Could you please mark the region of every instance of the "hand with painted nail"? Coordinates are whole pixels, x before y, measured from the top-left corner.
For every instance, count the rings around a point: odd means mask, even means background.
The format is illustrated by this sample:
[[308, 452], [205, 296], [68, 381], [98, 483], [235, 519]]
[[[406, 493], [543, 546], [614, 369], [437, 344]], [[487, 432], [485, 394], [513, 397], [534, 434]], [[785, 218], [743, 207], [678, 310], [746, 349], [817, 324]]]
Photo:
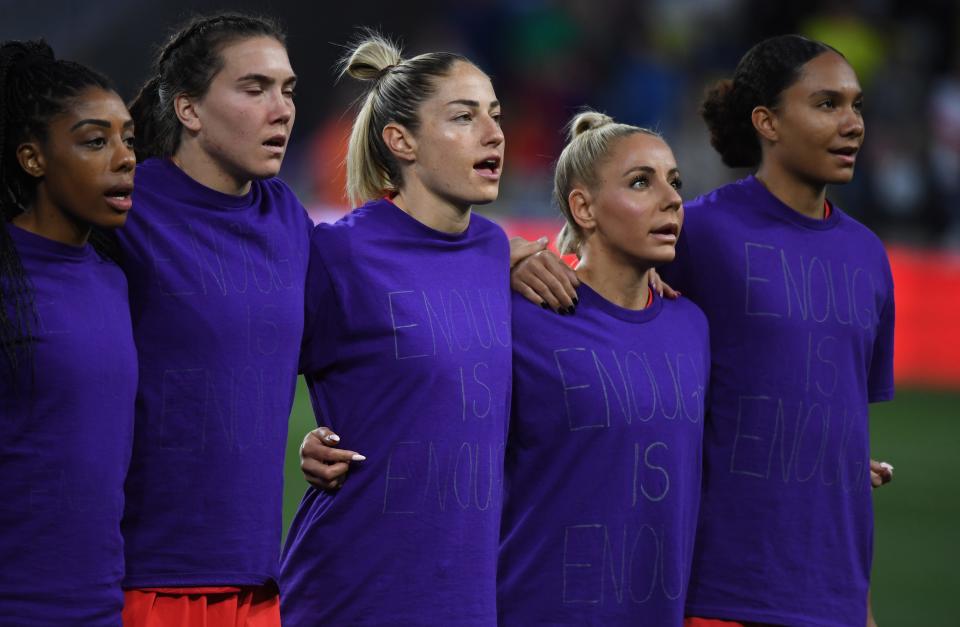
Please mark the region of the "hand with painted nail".
[[870, 470], [871, 484], [873, 488], [878, 488], [892, 481], [893, 477], [893, 466], [886, 462], [881, 462], [871, 459], [870, 462]]
[[664, 297], [673, 300], [682, 295], [680, 291], [675, 290], [661, 278], [655, 269], [650, 269], [650, 286], [660, 297]]
[[366, 457], [356, 452], [337, 448], [340, 441], [339, 436], [326, 427], [321, 427], [308, 432], [305, 436], [299, 450], [300, 460], [300, 467], [306, 481], [316, 488], [327, 490], [336, 490], [343, 486], [351, 463], [364, 461]]
[[532, 302], [537, 303], [560, 314], [573, 314], [578, 301], [576, 290], [580, 283], [573, 269], [566, 264], [551, 250], [546, 249], [546, 238], [541, 238], [533, 243], [518, 237], [511, 240], [511, 287]]

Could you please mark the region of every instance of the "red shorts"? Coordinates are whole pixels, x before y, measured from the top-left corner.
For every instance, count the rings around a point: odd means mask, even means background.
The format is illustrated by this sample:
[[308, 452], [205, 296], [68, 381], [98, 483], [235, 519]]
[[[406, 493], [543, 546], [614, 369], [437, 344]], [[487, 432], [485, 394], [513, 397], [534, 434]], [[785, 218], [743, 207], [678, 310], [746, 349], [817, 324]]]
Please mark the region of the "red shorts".
[[264, 586], [236, 587], [144, 588], [125, 590], [125, 604], [122, 615], [124, 627], [280, 627], [280, 603], [278, 590], [274, 584]]
[[686, 617], [684, 621], [684, 627], [764, 627], [765, 623], [745, 622], [741, 622], [709, 618], [693, 617]]
[[684, 627], [745, 627], [744, 624], [739, 622], [716, 619], [695, 617], [686, 617], [684, 621]]

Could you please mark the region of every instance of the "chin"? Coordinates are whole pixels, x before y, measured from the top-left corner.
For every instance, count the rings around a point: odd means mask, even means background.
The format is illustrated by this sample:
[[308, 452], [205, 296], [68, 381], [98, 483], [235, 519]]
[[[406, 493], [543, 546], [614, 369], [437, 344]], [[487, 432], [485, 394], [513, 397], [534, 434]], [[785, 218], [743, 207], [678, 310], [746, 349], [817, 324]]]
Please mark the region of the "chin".
[[852, 181], [854, 174], [854, 168], [850, 168], [834, 172], [831, 176], [826, 177], [826, 183], [835, 185], [840, 184], [846, 184]]
[[281, 167], [281, 161], [266, 164], [256, 169], [250, 171], [249, 178], [252, 180], [260, 180], [272, 178], [279, 174]]
[[124, 213], [116, 216], [111, 216], [107, 218], [99, 219], [90, 223], [92, 227], [99, 230], [108, 231], [123, 227], [127, 221], [128, 213]]
[[474, 199], [466, 201], [468, 205], [482, 205], [491, 203], [497, 200], [498, 196], [498, 190], [496, 190], [491, 193], [478, 194]]

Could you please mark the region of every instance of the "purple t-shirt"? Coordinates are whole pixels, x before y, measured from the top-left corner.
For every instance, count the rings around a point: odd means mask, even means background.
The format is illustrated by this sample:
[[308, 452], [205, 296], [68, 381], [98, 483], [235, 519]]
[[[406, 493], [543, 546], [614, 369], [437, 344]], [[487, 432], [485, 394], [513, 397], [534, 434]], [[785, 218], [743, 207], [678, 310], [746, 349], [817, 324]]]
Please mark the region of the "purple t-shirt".
[[500, 626], [557, 625], [655, 625], [665, 627], [682, 625], [700, 495], [701, 445], [709, 363], [709, 341], [705, 315], [688, 300], [666, 301], [656, 297], [650, 306], [639, 312], [620, 308], [582, 283], [578, 290], [579, 305], [574, 316], [559, 316], [513, 294], [514, 370], [513, 406], [506, 458], [504, 508], [498, 580], [498, 609]]
[[700, 306], [710, 322], [712, 351], [711, 389], [704, 439], [704, 490], [687, 611], [693, 615], [791, 625], [864, 626], [871, 560], [873, 519], [869, 471], [868, 403], [893, 398], [892, 366], [894, 309], [892, 277], [883, 245], [873, 233], [835, 207], [827, 220], [808, 219], [781, 203], [753, 176], [719, 189], [686, 205], [686, 222], [678, 246], [677, 261], [663, 271], [664, 278]]
[[502, 490], [502, 469], [511, 382], [511, 340], [507, 237], [497, 225], [473, 213], [465, 233], [452, 235], [431, 230], [385, 199], [362, 206], [333, 225], [318, 225], [312, 237], [306, 304], [306, 323], [301, 368], [307, 379], [318, 424], [331, 426], [342, 438], [342, 446], [366, 454], [367, 461], [353, 465], [343, 488], [334, 493], [308, 488], [289, 532], [281, 569], [281, 610], [285, 626], [340, 625], [496, 625], [495, 579]]
[[133, 457], [126, 486], [127, 502], [123, 525], [127, 559], [126, 587], [230, 585], [260, 585], [277, 577], [281, 533], [282, 473], [288, 420], [293, 398], [303, 321], [303, 295], [309, 239], [309, 218], [292, 192], [277, 178], [254, 182], [246, 196], [230, 196], [200, 185], [168, 160], [151, 159], [138, 166], [133, 212], [120, 235], [124, 269], [130, 284], [130, 303], [140, 368]]
[[37, 317], [33, 325], [33, 372], [23, 363], [14, 382], [5, 359], [0, 358], [0, 573], [0, 624], [118, 626], [123, 603], [120, 585], [125, 571], [120, 523], [124, 503], [123, 484], [131, 454], [137, 372], [125, 278], [117, 265], [101, 258], [90, 245], [76, 247], [59, 243], [7, 224], [8, 229], [33, 288]]

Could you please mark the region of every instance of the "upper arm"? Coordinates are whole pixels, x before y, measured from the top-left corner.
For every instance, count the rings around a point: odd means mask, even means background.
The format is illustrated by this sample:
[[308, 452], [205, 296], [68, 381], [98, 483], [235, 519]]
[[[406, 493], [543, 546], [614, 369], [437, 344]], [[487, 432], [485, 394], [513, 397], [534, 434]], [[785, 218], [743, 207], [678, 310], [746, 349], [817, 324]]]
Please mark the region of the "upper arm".
[[890, 400], [894, 397], [894, 379], [893, 364], [895, 313], [895, 307], [893, 283], [889, 263], [885, 257], [884, 262], [884, 275], [881, 279], [885, 284], [886, 297], [878, 316], [877, 332], [874, 341], [868, 376], [868, 402], [876, 402]]
[[340, 307], [337, 293], [325, 259], [319, 248], [316, 235], [312, 239], [304, 295], [304, 329], [300, 355], [299, 371], [308, 376], [331, 365], [335, 361], [338, 336]]

